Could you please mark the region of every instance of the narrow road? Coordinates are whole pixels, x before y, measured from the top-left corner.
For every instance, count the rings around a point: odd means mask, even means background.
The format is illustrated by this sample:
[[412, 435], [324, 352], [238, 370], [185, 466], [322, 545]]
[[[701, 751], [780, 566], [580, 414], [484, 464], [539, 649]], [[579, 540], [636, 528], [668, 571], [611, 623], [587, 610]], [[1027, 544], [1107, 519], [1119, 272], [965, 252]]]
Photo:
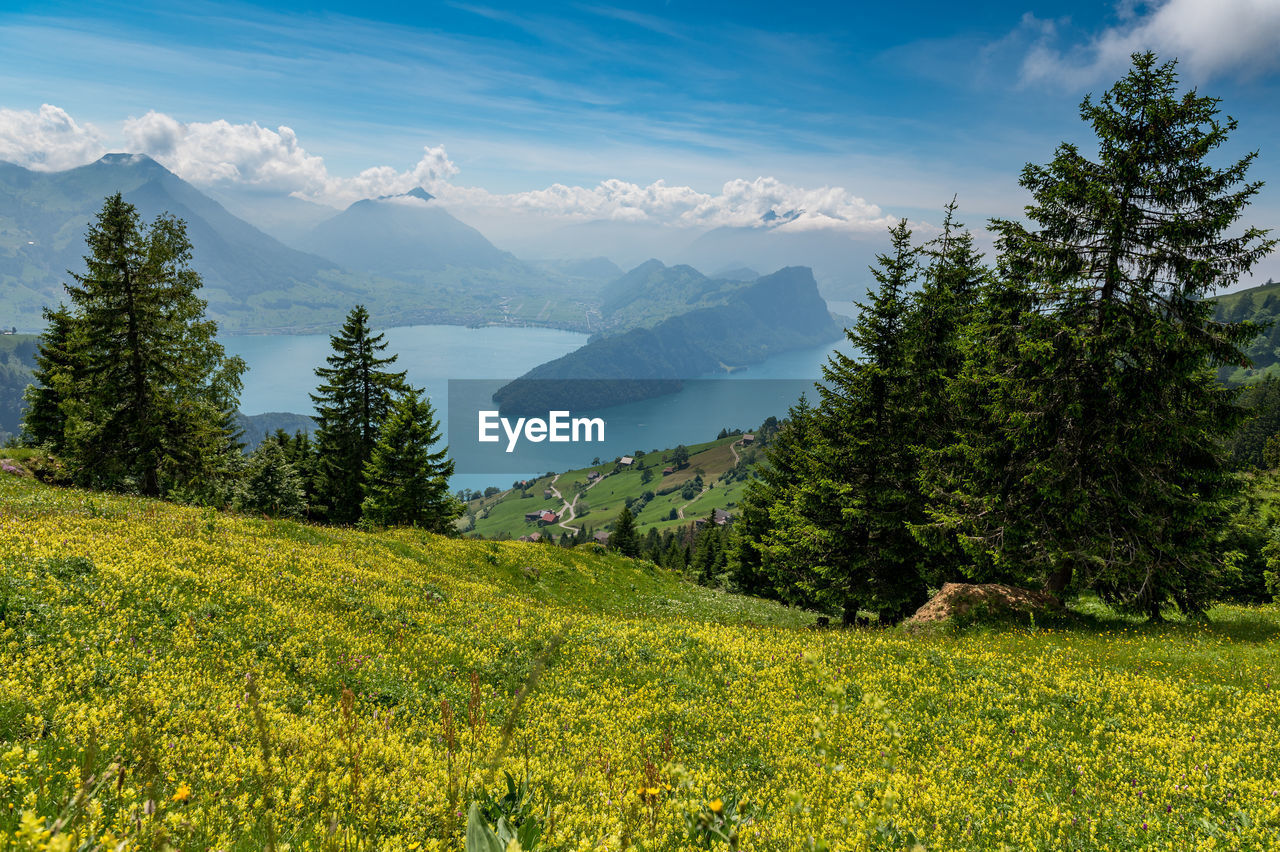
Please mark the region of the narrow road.
[[[576, 534], [580, 531], [579, 527], [570, 526], [567, 522], [576, 519], [575, 505], [580, 495], [576, 494], [572, 502], [566, 500], [561, 493], [555, 486], [561, 474], [557, 473], [550, 482], [549, 489], [563, 504], [560, 514], [562, 520], [556, 525]], [[592, 488], [611, 474], [605, 474], [588, 485], [584, 491]]]
[[[709, 488], [705, 486], [692, 500], [677, 509], [677, 517], [682, 520], [685, 519], [684, 510], [703, 495]], [[742, 438], [737, 441], [733, 442], [728, 446], [733, 455], [735, 467], [739, 463], [740, 457], [735, 447], [742, 443]]]
[[685, 519], [684, 510], [703, 495], [707, 489], [704, 485], [704, 488], [691, 500], [677, 509], [677, 517], [682, 520]]

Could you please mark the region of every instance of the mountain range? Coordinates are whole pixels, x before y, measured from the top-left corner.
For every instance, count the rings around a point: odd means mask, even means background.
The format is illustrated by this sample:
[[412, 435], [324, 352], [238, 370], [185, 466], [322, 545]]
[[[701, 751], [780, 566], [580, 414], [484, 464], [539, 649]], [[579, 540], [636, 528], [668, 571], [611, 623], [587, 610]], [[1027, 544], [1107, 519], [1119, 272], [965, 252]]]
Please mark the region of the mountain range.
[[[695, 265], [646, 262], [626, 273], [605, 256], [583, 257], [583, 245], [604, 252], [621, 233], [610, 223], [590, 223], [565, 229], [577, 259], [525, 261], [493, 244], [481, 231], [455, 217], [420, 186], [402, 194], [360, 200], [339, 211], [299, 199], [265, 193], [201, 191], [144, 154], [108, 154], [92, 164], [60, 172], [40, 172], [0, 161], [0, 326], [38, 332], [43, 327], [42, 308], [64, 301], [63, 284], [83, 266], [84, 234], [107, 196], [119, 191], [147, 222], [165, 212], [185, 220], [209, 313], [224, 332], [302, 332], [334, 329], [354, 304], [365, 304], [375, 325], [443, 323], [473, 325], [541, 325], [601, 335], [654, 326], [676, 315], [722, 304], [758, 273], [746, 265], [767, 268], [798, 264], [807, 250], [832, 267], [831, 253], [849, 250], [848, 237], [789, 235], [768, 227], [717, 229], [689, 242], [692, 233], [661, 226], [630, 225], [631, 233], [645, 233], [664, 256], [683, 255], [697, 258]], [[274, 235], [237, 215], [215, 197], [273, 231]], [[723, 270], [717, 277], [705, 277], [693, 267]], [[786, 264], [770, 265], [778, 257], [791, 258]]]
[[64, 300], [62, 284], [70, 279], [69, 271], [83, 270], [84, 233], [107, 196], [120, 191], [147, 222], [165, 211], [185, 220], [193, 248], [193, 264], [205, 283], [202, 295], [209, 303], [210, 314], [232, 326], [251, 323], [251, 313], [283, 298], [297, 301], [330, 298], [344, 287], [337, 265], [323, 258], [292, 249], [227, 212], [225, 208], [146, 156], [113, 154], [88, 165], [62, 172], [37, 172], [0, 162], [0, 311], [4, 324], [40, 328], [40, 308]]
[[[193, 266], [202, 277], [209, 313], [224, 331], [298, 331], [335, 328], [354, 304], [365, 303], [376, 323], [538, 324], [590, 331], [582, 306], [617, 269], [581, 267], [572, 274], [523, 263], [444, 210], [421, 188], [402, 195], [359, 201], [297, 233], [292, 247], [228, 211], [223, 205], [145, 155], [110, 154], [93, 163], [61, 172], [38, 172], [0, 161], [0, 326], [36, 331], [43, 327], [42, 308], [65, 300], [62, 284], [83, 267], [84, 234], [107, 196], [119, 191], [147, 222], [164, 212], [185, 220], [193, 249]], [[553, 306], [544, 298], [522, 312], [508, 303], [523, 292], [554, 292]]]

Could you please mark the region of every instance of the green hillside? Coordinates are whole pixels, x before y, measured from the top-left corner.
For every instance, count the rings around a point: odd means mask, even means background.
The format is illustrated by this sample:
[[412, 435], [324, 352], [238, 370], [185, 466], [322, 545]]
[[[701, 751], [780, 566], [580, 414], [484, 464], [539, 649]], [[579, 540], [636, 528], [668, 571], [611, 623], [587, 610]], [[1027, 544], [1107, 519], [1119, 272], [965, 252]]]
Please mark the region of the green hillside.
[[14, 334], [0, 334], [0, 443], [19, 432], [21, 418], [24, 407], [24, 392], [30, 382], [32, 366], [39, 339], [38, 335]]
[[1215, 320], [1222, 322], [1234, 322], [1251, 321], [1267, 326], [1248, 348], [1246, 353], [1252, 362], [1252, 367], [1222, 368], [1219, 377], [1228, 383], [1236, 385], [1255, 382], [1268, 375], [1280, 374], [1280, 319], [1280, 283], [1269, 280], [1264, 285], [1216, 297]]
[[[637, 455], [633, 464], [625, 467], [612, 458], [603, 463], [533, 480], [525, 488], [513, 488], [487, 498], [471, 500], [463, 527], [467, 533], [495, 539], [514, 539], [536, 532], [550, 532], [558, 538], [568, 531], [565, 527], [524, 520], [526, 513], [547, 509], [563, 516], [562, 522], [575, 529], [584, 525], [592, 531], [609, 531], [628, 499], [642, 505], [631, 504], [641, 534], [654, 527], [660, 531], [690, 524], [720, 508], [732, 514], [749, 480], [745, 474], [725, 482], [726, 473], [754, 466], [763, 454], [760, 445], [745, 446], [739, 434], [724, 438], [689, 446], [689, 463], [667, 475], [663, 470], [675, 466], [672, 457], [674, 448]], [[572, 520], [563, 510], [565, 502], [575, 502]], [[601, 476], [597, 482], [588, 478], [592, 472]], [[696, 479], [701, 478], [703, 489], [697, 490]], [[561, 496], [547, 495], [554, 488]]]
[[[917, 634], [894, 630], [810, 631], [804, 613], [691, 585], [648, 564], [582, 549], [447, 539], [406, 530], [374, 534], [235, 516], [137, 499], [58, 489], [0, 474], [0, 849], [459, 850], [469, 801], [535, 821], [542, 834], [537, 850], [703, 848], [701, 829], [738, 833], [742, 850], [845, 849], [1274, 849], [1280, 842], [1280, 699], [1280, 613], [1274, 608], [1214, 608], [1208, 622], [1139, 625], [1097, 614], [1073, 628]], [[526, 807], [500, 802], [504, 771], [527, 784]]]

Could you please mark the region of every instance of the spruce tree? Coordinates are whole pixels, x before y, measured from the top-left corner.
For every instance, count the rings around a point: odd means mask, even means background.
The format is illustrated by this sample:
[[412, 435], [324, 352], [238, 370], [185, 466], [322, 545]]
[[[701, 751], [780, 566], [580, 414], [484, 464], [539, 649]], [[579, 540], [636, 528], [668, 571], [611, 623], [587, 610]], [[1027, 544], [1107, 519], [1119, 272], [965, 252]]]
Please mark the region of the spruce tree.
[[824, 370], [825, 383], [821, 388], [819, 479], [806, 497], [811, 516], [823, 529], [824, 550], [814, 569], [843, 594], [844, 621], [851, 624], [858, 608], [876, 612], [882, 621], [896, 622], [923, 603], [927, 593], [922, 571], [926, 560], [922, 547], [911, 534], [909, 525], [923, 519], [923, 504], [917, 486], [916, 432], [920, 424], [918, 390], [913, 387], [908, 343], [913, 310], [909, 289], [919, 275], [919, 250], [913, 246], [906, 219], [891, 229], [891, 252], [879, 256], [872, 273], [879, 285], [848, 335], [861, 354], [857, 359], [835, 352]]
[[[931, 487], [936, 480], [935, 468], [945, 463], [946, 453], [957, 444], [957, 434], [971, 413], [970, 403], [956, 395], [956, 383], [964, 367], [970, 338], [966, 337], [990, 276], [974, 246], [973, 237], [956, 218], [957, 204], [955, 198], [946, 206], [940, 235], [923, 246], [922, 287], [912, 295], [912, 307], [906, 322], [906, 345], [909, 368], [905, 379], [912, 400], [914, 427], [902, 437], [912, 442], [920, 472], [918, 506], [922, 511], [932, 502]], [[924, 577], [930, 586], [939, 587], [945, 582], [971, 579], [968, 556], [955, 537], [924, 524], [917, 511], [911, 528], [926, 549]], [[983, 347], [990, 342], [983, 339], [974, 342]]]
[[363, 516], [373, 523], [388, 526], [413, 526], [439, 533], [452, 532], [454, 520], [462, 514], [463, 506], [448, 490], [448, 480], [455, 468], [446, 447], [435, 449], [441, 437], [434, 411], [423, 391], [411, 388], [400, 395], [381, 431], [381, 435], [365, 468]]
[[809, 476], [812, 459], [809, 453], [816, 435], [815, 413], [806, 396], [802, 395], [779, 427], [776, 434], [765, 450], [763, 462], [757, 469], [757, 478], [748, 483], [740, 503], [733, 548], [730, 557], [730, 579], [737, 590], [746, 594], [777, 598], [794, 605], [814, 605], [816, 601], [809, 575], [787, 559], [785, 550], [770, 547], [768, 537], [777, 525], [775, 514], [780, 515], [792, 504], [803, 480]]
[[1209, 295], [1233, 283], [1276, 245], [1258, 228], [1228, 234], [1261, 184], [1245, 180], [1255, 153], [1219, 168], [1208, 159], [1236, 127], [1235, 120], [1219, 121], [1218, 100], [1193, 93], [1178, 94], [1174, 62], [1162, 65], [1150, 53], [1133, 55], [1133, 69], [1096, 102], [1086, 97], [1080, 111], [1097, 136], [1097, 159], [1089, 159], [1074, 145], [1062, 144], [1049, 165], [1027, 165], [1021, 183], [1034, 197], [1026, 212], [1030, 225], [996, 219], [1006, 304], [1023, 303], [1015, 339], [1003, 345], [984, 391], [989, 433], [977, 437], [951, 506], [956, 531], [999, 570], [1038, 576], [1054, 591], [1088, 587], [1122, 608], [1156, 616], [1168, 602], [1198, 613], [1212, 600], [1220, 567], [1211, 545], [1237, 484], [1224, 463], [1224, 442], [1241, 418], [1234, 393], [1215, 382], [1213, 368], [1246, 361], [1242, 350], [1257, 332], [1255, 327], [1214, 322]]
[[242, 511], [281, 517], [299, 517], [306, 511], [305, 493], [301, 477], [289, 459], [286, 451], [278, 439], [269, 437], [261, 443], [248, 458], [237, 490], [236, 505]]
[[[760, 561], [789, 599], [843, 612], [844, 623], [852, 623], [860, 609], [875, 612], [885, 622], [897, 621], [925, 600], [924, 551], [910, 529], [925, 517], [917, 480], [918, 469], [914, 433], [918, 420], [909, 362], [908, 333], [912, 311], [909, 289], [919, 274], [919, 250], [913, 246], [907, 221], [901, 220], [890, 230], [891, 248], [871, 270], [879, 285], [847, 336], [860, 353], [857, 358], [834, 352], [824, 370], [820, 406], [794, 427], [803, 429], [803, 440], [794, 446], [794, 457], [785, 459], [791, 474], [782, 480], [777, 469], [752, 493], [743, 512], [744, 538], [759, 536], [755, 542], [741, 542], [734, 562], [736, 575], [745, 575], [757, 549]], [[776, 462], [789, 445], [781, 432], [768, 457]], [[768, 499], [768, 510], [753, 502]]]
[[920, 290], [912, 295], [912, 307], [906, 322], [907, 348], [910, 369], [908, 378], [918, 405], [919, 437], [925, 449], [933, 450], [950, 443], [949, 434], [959, 416], [947, 392], [949, 385], [959, 373], [965, 357], [964, 330], [970, 321], [988, 276], [971, 235], [955, 217], [957, 204], [954, 198], [945, 208], [941, 234], [925, 245], [921, 254], [925, 263]]
[[55, 310], [45, 309], [43, 313], [47, 326], [41, 337], [31, 381], [25, 392], [26, 407], [22, 427], [23, 439], [28, 445], [45, 447], [55, 454], [60, 454], [63, 449], [66, 419], [63, 409], [64, 395], [68, 394], [76, 373], [77, 360], [71, 337], [76, 319], [63, 304]]
[[[216, 324], [204, 317], [206, 303], [196, 295], [202, 281], [191, 267], [192, 253], [184, 222], [165, 214], [148, 226], [142, 224], [135, 208], [118, 193], [108, 198], [86, 236], [85, 274], [72, 273], [75, 283], [67, 286], [71, 307], [49, 314], [51, 329], [40, 358], [49, 383], [42, 378], [33, 395], [37, 411], [27, 430], [54, 441], [76, 482], [95, 487], [134, 489], [152, 497], [178, 489], [191, 496], [215, 492], [239, 449], [233, 420], [244, 364], [239, 358], [227, 357], [216, 339]], [[62, 421], [60, 441], [54, 434], [59, 415]]]
[[715, 585], [717, 577], [717, 565], [719, 553], [719, 531], [714, 522], [714, 511], [707, 518], [697, 534], [692, 565], [690, 566], [698, 583], [705, 586]]
[[616, 519], [614, 528], [609, 537], [609, 547], [625, 556], [634, 557], [638, 555], [639, 543], [633, 515], [628, 507], [624, 506]]
[[365, 468], [379, 439], [382, 426], [392, 410], [396, 395], [408, 391], [404, 372], [393, 372], [384, 368], [395, 363], [397, 356], [379, 357], [387, 347], [383, 334], [372, 334], [368, 326], [369, 314], [363, 306], [356, 306], [350, 313], [338, 334], [331, 336], [332, 354], [326, 357], [327, 367], [318, 367], [315, 372], [321, 383], [311, 398], [316, 407], [317, 499], [322, 503], [329, 521], [337, 523], [353, 523], [359, 519], [364, 495]]

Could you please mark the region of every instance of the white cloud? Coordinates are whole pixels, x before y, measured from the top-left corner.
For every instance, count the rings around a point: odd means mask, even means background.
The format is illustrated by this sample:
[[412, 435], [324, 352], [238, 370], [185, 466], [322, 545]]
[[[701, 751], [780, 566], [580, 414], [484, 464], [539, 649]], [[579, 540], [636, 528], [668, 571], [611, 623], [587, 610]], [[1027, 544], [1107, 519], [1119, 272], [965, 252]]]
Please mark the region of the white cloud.
[[843, 230], [879, 229], [894, 221], [876, 206], [838, 186], [809, 189], [792, 186], [768, 176], [749, 181], [741, 179], [726, 182], [718, 195], [705, 194], [687, 186], [670, 186], [661, 180], [645, 186], [614, 179], [602, 182], [594, 188], [556, 184], [546, 189], [497, 196], [478, 189], [451, 186], [441, 188], [441, 201], [473, 209], [501, 209], [578, 221], [601, 220], [641, 222], [674, 226], [721, 227], [775, 227], [788, 230], [836, 229]]
[[392, 166], [380, 166], [369, 168], [350, 178], [328, 177], [320, 190], [309, 193], [296, 193], [317, 201], [344, 205], [356, 200], [387, 195], [403, 194], [416, 187], [421, 187], [436, 195], [446, 190], [450, 179], [457, 175], [458, 169], [448, 157], [443, 146], [431, 147], [425, 145], [423, 155], [414, 167], [406, 171], [398, 171]]
[[1280, 0], [1166, 0], [1145, 5], [1141, 11], [1132, 0], [1123, 0], [1116, 9], [1121, 23], [1097, 34], [1084, 45], [1064, 50], [1056, 46], [1058, 28], [1052, 23], [1025, 16], [1021, 28], [1037, 40], [1022, 63], [1023, 82], [1061, 82], [1073, 87], [1084, 86], [1110, 76], [1128, 66], [1130, 54], [1153, 49], [1162, 59], [1179, 58], [1180, 67], [1198, 79], [1228, 72], [1250, 77], [1280, 66], [1280, 54], [1275, 47], [1280, 40]]
[[[840, 187], [802, 188], [768, 177], [728, 181], [716, 195], [659, 180], [646, 186], [617, 179], [606, 180], [593, 187], [555, 185], [542, 189], [502, 195], [452, 182], [459, 172], [443, 146], [424, 146], [422, 157], [412, 167], [374, 166], [348, 178], [331, 174], [322, 157], [307, 152], [291, 127], [265, 128], [256, 123], [233, 124], [224, 120], [185, 123], [167, 115], [154, 111], [123, 121], [119, 138], [128, 152], [147, 154], [184, 179], [200, 186], [246, 187], [277, 192], [339, 207], [360, 199], [402, 194], [421, 186], [448, 206], [465, 210], [574, 221], [604, 220], [684, 227], [770, 227], [788, 230], [834, 229], [856, 231], [878, 229], [893, 222], [878, 207]], [[64, 110], [46, 105], [37, 113], [0, 110], [0, 157], [34, 168], [58, 170], [91, 162], [108, 150], [95, 128], [78, 125]], [[419, 199], [405, 199], [405, 203], [422, 204]]]
[[840, 187], [825, 187], [809, 189], [788, 185], [770, 177], [760, 177], [753, 181], [735, 180], [725, 184], [720, 195], [709, 199], [684, 216], [687, 221], [716, 226], [750, 226], [769, 221], [778, 223], [777, 227], [788, 230], [839, 229], [855, 230], [878, 229], [894, 222], [876, 206]]
[[403, 193], [420, 185], [430, 190], [458, 173], [443, 147], [425, 147], [423, 157], [410, 171], [399, 171], [389, 166], [372, 167], [349, 179], [330, 175], [322, 157], [308, 153], [300, 144], [294, 131], [285, 125], [273, 130], [256, 124], [232, 124], [226, 121], [182, 123], [166, 115], [152, 111], [140, 118], [129, 118], [123, 127], [128, 150], [144, 152], [186, 180], [203, 185], [229, 184], [277, 190], [314, 201], [341, 206], [362, 198]]
[[79, 125], [65, 110], [45, 103], [37, 112], [0, 109], [0, 160], [11, 162], [37, 171], [58, 171], [82, 165], [101, 157], [106, 151], [98, 132], [90, 125]]

